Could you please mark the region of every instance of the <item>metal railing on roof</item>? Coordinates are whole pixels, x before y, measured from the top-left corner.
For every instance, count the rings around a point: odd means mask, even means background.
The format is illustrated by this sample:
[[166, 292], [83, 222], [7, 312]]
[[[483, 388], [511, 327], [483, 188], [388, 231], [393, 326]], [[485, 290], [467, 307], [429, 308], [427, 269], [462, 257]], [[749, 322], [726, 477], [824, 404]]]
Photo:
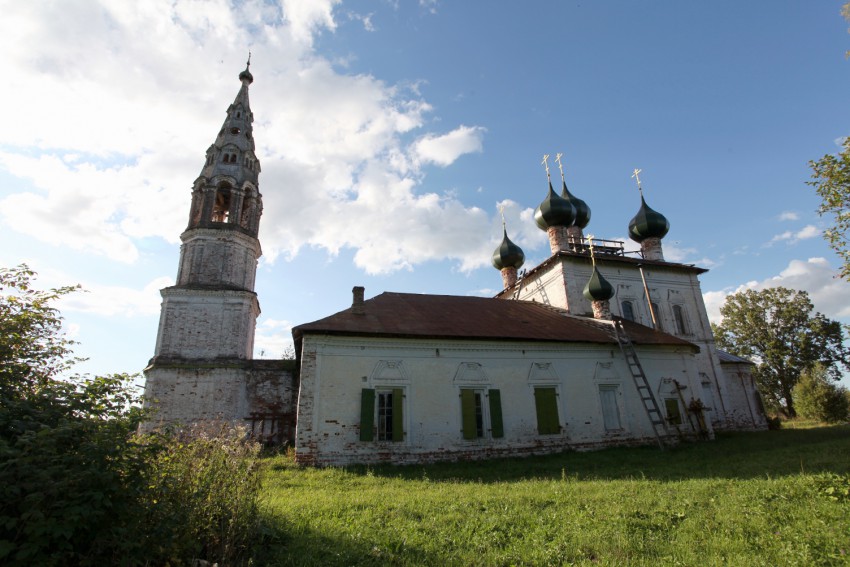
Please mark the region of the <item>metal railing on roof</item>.
[[[625, 256], [626, 253], [623, 241], [613, 240], [609, 240], [593, 238], [591, 240], [594, 253], [598, 255], [610, 255]], [[581, 240], [571, 237], [568, 242], [569, 250], [572, 252], [590, 255], [591, 247], [587, 239]]]

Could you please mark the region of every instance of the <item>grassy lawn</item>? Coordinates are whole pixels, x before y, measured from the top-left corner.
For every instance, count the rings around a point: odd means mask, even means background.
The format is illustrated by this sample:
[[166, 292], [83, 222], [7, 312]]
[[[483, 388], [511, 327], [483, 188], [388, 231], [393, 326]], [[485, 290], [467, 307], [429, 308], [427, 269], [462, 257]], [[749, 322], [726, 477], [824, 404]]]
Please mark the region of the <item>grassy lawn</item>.
[[714, 442], [691, 444], [663, 452], [652, 447], [563, 454], [537, 458], [400, 467], [389, 466], [310, 469], [297, 467], [287, 455], [268, 458], [264, 483], [271, 544], [258, 559], [258, 564], [281, 565], [749, 565], [850, 565], [850, 425], [722, 435]]

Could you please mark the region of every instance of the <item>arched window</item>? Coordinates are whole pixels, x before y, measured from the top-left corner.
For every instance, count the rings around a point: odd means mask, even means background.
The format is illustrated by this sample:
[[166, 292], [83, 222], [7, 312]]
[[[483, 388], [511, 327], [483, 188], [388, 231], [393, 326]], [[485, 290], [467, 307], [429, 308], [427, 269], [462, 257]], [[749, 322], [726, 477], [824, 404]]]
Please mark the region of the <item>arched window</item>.
[[660, 309], [658, 304], [654, 302], [650, 302], [655, 319], [656, 329], [660, 331], [664, 331], [663, 330], [661, 319], [661, 314]]
[[673, 305], [673, 311], [674, 317], [678, 334], [683, 335], [689, 335], [689, 330], [687, 326], [687, 322], [683, 307], [680, 305]]
[[635, 315], [634, 308], [632, 301], [626, 300], [621, 302], [622, 317], [630, 321], [636, 321]]

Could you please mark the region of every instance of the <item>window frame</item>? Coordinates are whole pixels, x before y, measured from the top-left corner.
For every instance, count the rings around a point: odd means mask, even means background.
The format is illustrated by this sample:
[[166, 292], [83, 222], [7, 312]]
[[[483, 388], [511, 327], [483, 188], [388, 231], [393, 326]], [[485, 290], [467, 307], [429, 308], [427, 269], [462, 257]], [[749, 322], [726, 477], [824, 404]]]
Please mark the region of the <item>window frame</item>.
[[504, 434], [501, 406], [501, 399], [500, 390], [481, 386], [477, 387], [461, 386], [459, 390], [461, 417], [461, 433], [465, 441], [473, 441], [502, 438]]
[[[405, 389], [397, 387], [379, 387], [373, 388], [362, 388], [361, 395], [360, 442], [395, 443], [404, 442], [406, 435], [404, 428], [405, 422]], [[380, 426], [382, 417], [384, 421], [384, 427]], [[385, 405], [389, 395], [389, 406]], [[380, 415], [383, 409], [384, 415]], [[382, 398], [384, 403], [382, 408]], [[389, 429], [385, 426], [389, 425]]]

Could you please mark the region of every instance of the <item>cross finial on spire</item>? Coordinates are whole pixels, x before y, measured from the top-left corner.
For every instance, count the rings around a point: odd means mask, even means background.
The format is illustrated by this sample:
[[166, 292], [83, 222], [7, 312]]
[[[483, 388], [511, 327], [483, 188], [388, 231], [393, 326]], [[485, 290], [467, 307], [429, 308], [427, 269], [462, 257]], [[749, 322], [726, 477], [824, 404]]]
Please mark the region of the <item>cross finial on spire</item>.
[[563, 155], [563, 153], [557, 153], [555, 159], [558, 165], [561, 174], [562, 180], [562, 181], [566, 181], [565, 180], [564, 172], [561, 159]]
[[246, 65], [247, 68], [249, 68], [251, 63], [251, 52], [249, 49], [248, 59]]
[[542, 162], [540, 162], [544, 165], [546, 172], [547, 176], [550, 180], [550, 174], [548, 162], [549, 156], [549, 154], [544, 154]]
[[501, 216], [503, 227], [503, 229], [506, 229], [506, 224], [504, 212], [505, 208], [505, 204], [500, 204], [498, 208]]
[[631, 177], [636, 179], [637, 184], [639, 189], [639, 191], [642, 195], [642, 188], [640, 180], [639, 175], [642, 171], [641, 169], [635, 168]]
[[595, 257], [594, 253], [593, 240], [594, 236], [592, 234], [588, 234], [585, 238], [585, 239], [588, 243], [588, 245], [590, 252], [593, 266], [595, 267]]

